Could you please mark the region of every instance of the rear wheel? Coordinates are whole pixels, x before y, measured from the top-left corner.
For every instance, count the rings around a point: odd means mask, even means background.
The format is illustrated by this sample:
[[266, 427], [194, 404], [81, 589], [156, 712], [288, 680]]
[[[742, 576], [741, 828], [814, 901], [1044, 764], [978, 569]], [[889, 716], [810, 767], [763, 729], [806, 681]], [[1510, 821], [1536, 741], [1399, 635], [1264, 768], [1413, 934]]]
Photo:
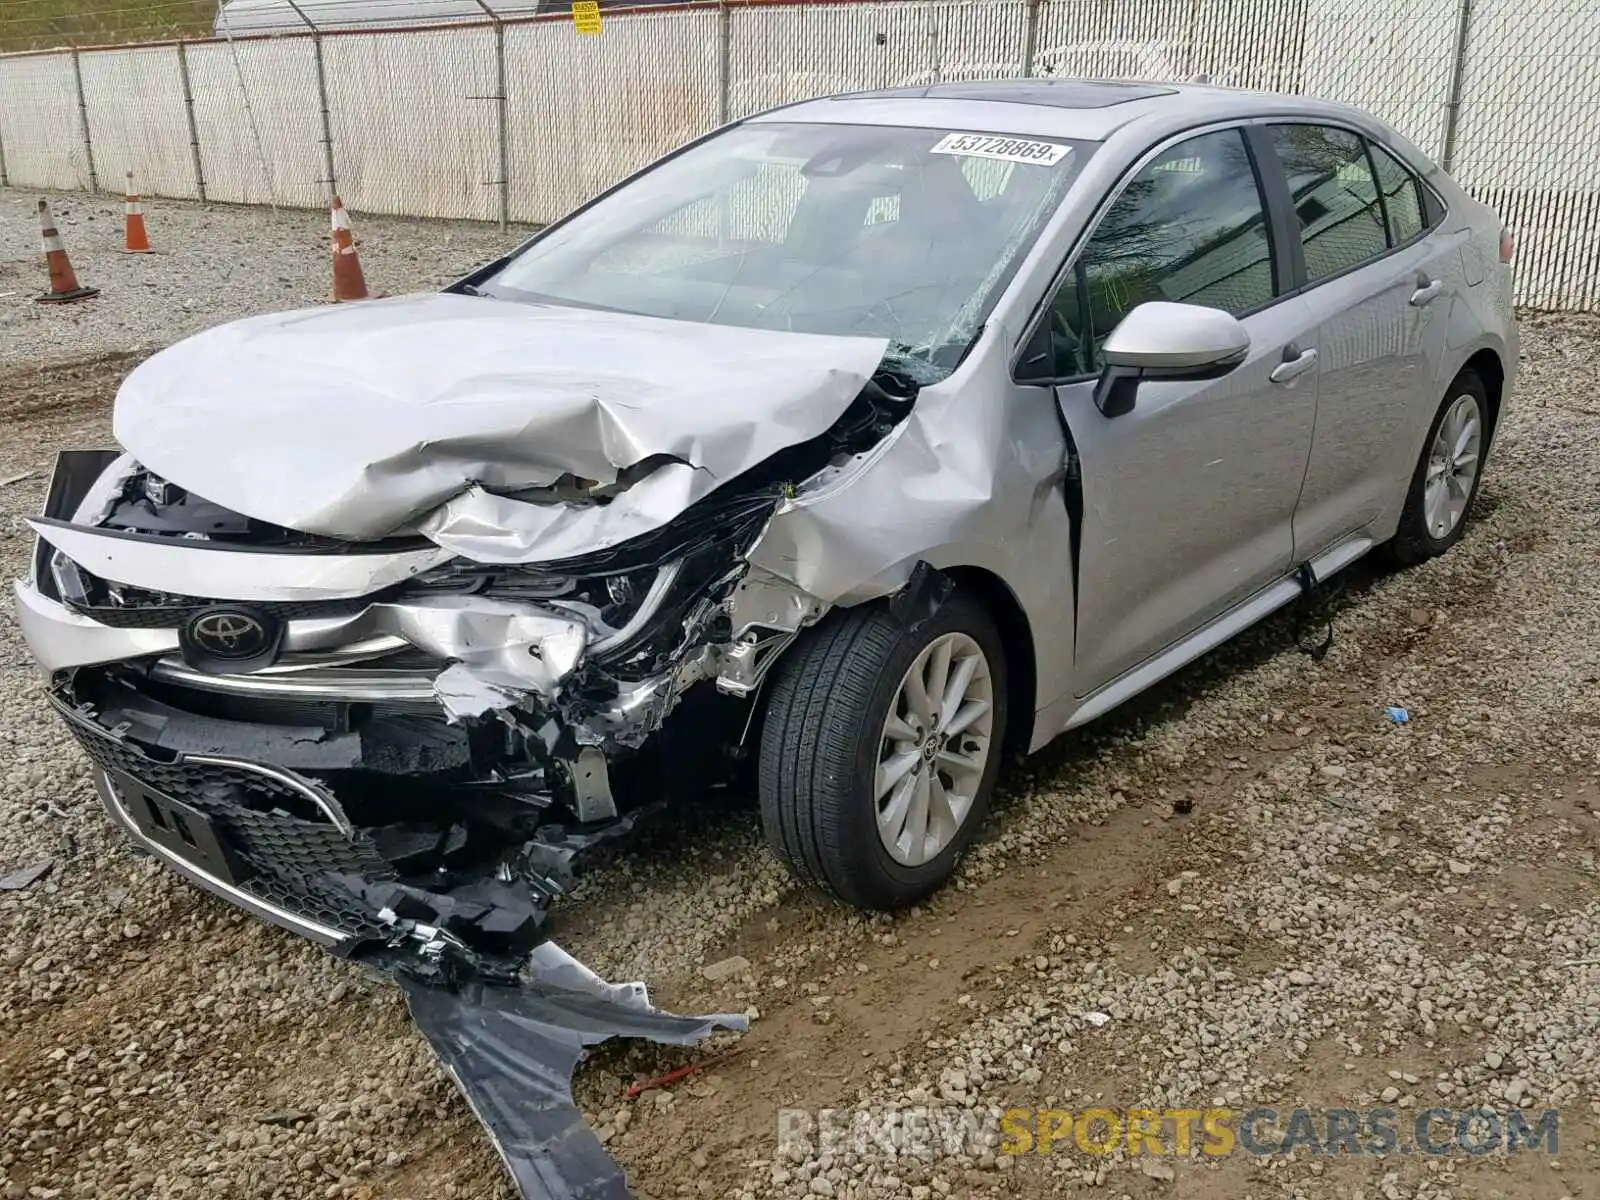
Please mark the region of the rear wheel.
[[882, 604], [835, 612], [803, 637], [779, 663], [773, 679], [761, 743], [760, 792], [763, 827], [768, 841], [799, 877], [860, 908], [890, 910], [918, 903], [945, 882], [984, 819], [997, 778], [1007, 714], [1004, 654], [995, 625], [976, 598], [957, 593], [914, 629], [906, 629]]
[[1465, 370], [1452, 382], [1430, 428], [1406, 498], [1397, 533], [1388, 548], [1390, 557], [1400, 564], [1412, 564], [1443, 553], [1460, 540], [1481, 481], [1482, 457], [1488, 441], [1489, 405], [1485, 385], [1475, 371]]

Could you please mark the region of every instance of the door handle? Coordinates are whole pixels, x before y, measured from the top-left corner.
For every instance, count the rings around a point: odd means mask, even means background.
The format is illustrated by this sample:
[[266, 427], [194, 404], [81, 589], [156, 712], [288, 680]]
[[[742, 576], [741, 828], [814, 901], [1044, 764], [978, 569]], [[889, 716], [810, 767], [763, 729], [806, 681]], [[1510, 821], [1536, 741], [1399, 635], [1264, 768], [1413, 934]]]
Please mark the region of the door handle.
[[1433, 280], [1425, 281], [1420, 277], [1418, 281], [1419, 286], [1410, 297], [1410, 304], [1419, 308], [1429, 303], [1440, 294], [1443, 288], [1443, 280]]
[[1286, 383], [1315, 368], [1317, 364], [1317, 351], [1313, 349], [1300, 350], [1293, 342], [1284, 349], [1284, 361], [1271, 372], [1269, 378], [1274, 383]]

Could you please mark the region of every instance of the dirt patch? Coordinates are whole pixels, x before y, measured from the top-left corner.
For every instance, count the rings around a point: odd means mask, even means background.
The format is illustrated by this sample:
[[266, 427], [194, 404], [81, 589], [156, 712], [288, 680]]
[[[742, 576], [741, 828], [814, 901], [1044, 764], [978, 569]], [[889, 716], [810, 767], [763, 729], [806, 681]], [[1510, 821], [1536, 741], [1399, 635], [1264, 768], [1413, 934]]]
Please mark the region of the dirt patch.
[[146, 355], [139, 353], [111, 353], [46, 367], [28, 365], [0, 367], [0, 420], [11, 422], [36, 420], [52, 423], [84, 411], [102, 412], [109, 418], [111, 404], [122, 380]]

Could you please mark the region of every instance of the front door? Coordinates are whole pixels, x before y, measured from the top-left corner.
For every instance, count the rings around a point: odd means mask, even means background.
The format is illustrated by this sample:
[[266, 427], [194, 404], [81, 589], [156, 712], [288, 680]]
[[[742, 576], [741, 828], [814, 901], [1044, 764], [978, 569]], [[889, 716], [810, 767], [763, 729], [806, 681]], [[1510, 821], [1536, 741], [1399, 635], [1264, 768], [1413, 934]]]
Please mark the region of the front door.
[[1078, 662], [1079, 695], [1111, 680], [1288, 572], [1294, 563], [1293, 516], [1313, 431], [1317, 381], [1315, 369], [1278, 383], [1271, 379], [1287, 362], [1304, 363], [1315, 348], [1316, 319], [1305, 301], [1294, 297], [1244, 320], [1252, 345], [1246, 362], [1224, 379], [1194, 383], [1145, 383], [1130, 414], [1107, 421], [1094, 407], [1091, 383], [1060, 389], [1060, 401], [1078, 440], [1085, 500], [1080, 555]]
[[[1084, 695], [1118, 676], [1287, 572], [1295, 559], [1291, 523], [1313, 434], [1317, 389], [1315, 316], [1304, 299], [1282, 296], [1283, 258], [1275, 256], [1254, 161], [1239, 128], [1194, 136], [1158, 152], [1133, 174], [1057, 290], [1050, 313], [1058, 370], [1057, 397], [1077, 449], [1083, 500], [1079, 545], [1075, 694]], [[1148, 299], [1187, 302], [1226, 310], [1243, 320], [1252, 342], [1246, 363], [1224, 377], [1206, 382], [1144, 382], [1132, 412], [1107, 419], [1091, 400], [1103, 340], [1129, 310]]]

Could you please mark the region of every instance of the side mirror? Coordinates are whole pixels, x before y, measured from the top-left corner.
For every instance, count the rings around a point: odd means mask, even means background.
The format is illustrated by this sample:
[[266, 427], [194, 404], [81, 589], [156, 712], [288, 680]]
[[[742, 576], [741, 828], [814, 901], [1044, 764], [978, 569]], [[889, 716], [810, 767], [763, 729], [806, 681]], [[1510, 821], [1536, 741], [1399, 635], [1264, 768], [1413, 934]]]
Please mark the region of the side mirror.
[[1094, 400], [1105, 417], [1121, 416], [1133, 408], [1139, 383], [1144, 379], [1201, 380], [1225, 376], [1244, 361], [1250, 345], [1248, 333], [1238, 319], [1223, 311], [1203, 306], [1166, 302], [1146, 302], [1131, 310], [1104, 341], [1101, 351], [1107, 365], [1095, 387]]

